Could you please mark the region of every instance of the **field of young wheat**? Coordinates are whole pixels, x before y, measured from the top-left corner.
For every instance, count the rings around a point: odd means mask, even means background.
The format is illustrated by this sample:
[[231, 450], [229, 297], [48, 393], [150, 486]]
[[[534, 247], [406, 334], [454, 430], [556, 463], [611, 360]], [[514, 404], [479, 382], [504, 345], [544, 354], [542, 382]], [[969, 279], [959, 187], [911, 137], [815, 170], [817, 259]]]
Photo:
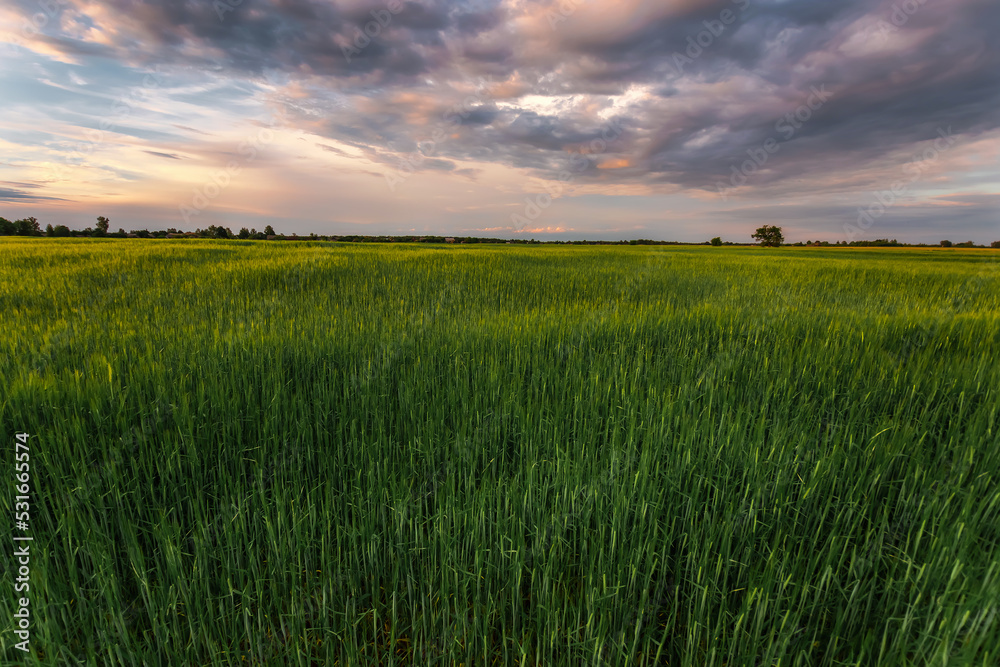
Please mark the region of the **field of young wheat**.
[[[31, 665], [1000, 665], [1000, 253], [990, 250], [532, 246], [443, 247], [224, 241], [73, 240], [0, 238], [0, 431], [13, 463], [15, 432], [30, 432], [31, 515]], [[0, 608], [5, 656], [22, 657], [14, 648], [18, 594], [6, 575]], [[15, 474], [11, 463], [1, 506], [13, 518]], [[3, 549], [5, 574], [18, 572], [13, 546]]]

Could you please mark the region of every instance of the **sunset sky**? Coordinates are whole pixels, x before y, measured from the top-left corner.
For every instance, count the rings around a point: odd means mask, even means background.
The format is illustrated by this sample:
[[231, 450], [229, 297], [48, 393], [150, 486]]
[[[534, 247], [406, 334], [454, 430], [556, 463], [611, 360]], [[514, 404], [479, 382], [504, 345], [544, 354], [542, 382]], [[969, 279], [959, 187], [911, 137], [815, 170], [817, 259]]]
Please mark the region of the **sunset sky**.
[[566, 0], [562, 2], [394, 0], [3, 0], [0, 17], [0, 216], [84, 228], [107, 215], [113, 228], [265, 227], [302, 234], [430, 234], [560, 239], [750, 240], [760, 224], [780, 224], [788, 241], [893, 238], [913, 242], [1000, 240], [1000, 3], [995, 0]]

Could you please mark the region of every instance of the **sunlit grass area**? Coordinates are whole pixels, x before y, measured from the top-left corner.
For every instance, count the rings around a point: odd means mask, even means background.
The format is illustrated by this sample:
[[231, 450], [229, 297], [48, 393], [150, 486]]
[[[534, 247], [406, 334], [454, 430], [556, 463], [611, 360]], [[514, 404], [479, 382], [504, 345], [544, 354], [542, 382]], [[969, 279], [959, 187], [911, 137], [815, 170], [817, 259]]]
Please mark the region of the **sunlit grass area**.
[[[17, 430], [32, 433], [32, 653], [27, 665], [994, 665], [1000, 663], [1000, 451], [997, 420], [1000, 382], [1000, 253], [990, 250], [531, 246], [426, 247], [315, 243], [36, 239], [0, 238], [0, 426], [8, 442]], [[2, 596], [5, 649], [11, 654], [14, 593]], [[13, 490], [7, 490], [2, 507], [13, 513]]]

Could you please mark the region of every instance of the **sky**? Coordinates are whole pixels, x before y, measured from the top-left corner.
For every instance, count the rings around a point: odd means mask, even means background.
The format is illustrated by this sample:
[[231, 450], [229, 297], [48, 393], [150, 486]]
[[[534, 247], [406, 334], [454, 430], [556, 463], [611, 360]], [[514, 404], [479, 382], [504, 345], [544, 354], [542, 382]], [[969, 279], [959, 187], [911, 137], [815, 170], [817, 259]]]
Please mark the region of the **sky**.
[[650, 239], [701, 242], [715, 236], [744, 243], [760, 224], [780, 224], [788, 241], [893, 238], [910, 242], [1000, 241], [1000, 3], [995, 0], [459, 0], [3, 0], [0, 17], [0, 216], [82, 228], [107, 215], [112, 230], [267, 226], [287, 234], [424, 234], [536, 239]]

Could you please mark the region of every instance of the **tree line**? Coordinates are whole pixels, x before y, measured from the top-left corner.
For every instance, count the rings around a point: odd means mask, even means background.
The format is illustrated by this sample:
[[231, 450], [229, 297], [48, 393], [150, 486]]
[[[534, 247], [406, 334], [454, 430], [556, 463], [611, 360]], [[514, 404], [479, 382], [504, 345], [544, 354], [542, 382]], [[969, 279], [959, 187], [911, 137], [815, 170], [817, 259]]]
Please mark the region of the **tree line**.
[[96, 225], [82, 230], [74, 230], [65, 225], [56, 225], [48, 224], [43, 231], [35, 216], [13, 221], [0, 217], [0, 236], [27, 236], [113, 238], [165, 238], [173, 236], [196, 236], [204, 238], [222, 238], [263, 240], [281, 237], [270, 224], [259, 232], [255, 229], [242, 228], [235, 234], [230, 228], [212, 225], [205, 229], [197, 229], [193, 232], [186, 232], [173, 228], [152, 231], [145, 229], [127, 231], [120, 227], [117, 232], [110, 232], [110, 220], [104, 216], [98, 216]]
[[[228, 227], [214, 225], [188, 233], [174, 228], [151, 231], [144, 229], [127, 232], [121, 228], [116, 232], [110, 232], [110, 219], [98, 215], [96, 226], [74, 231], [65, 225], [47, 225], [43, 231], [35, 216], [13, 221], [0, 217], [0, 236], [26, 236], [116, 238], [168, 238], [180, 236], [219, 239], [265, 240], [281, 239], [316, 240], [343, 242], [402, 243], [477, 243], [500, 244], [505, 243], [526, 244], [599, 245], [748, 245], [726, 241], [717, 236], [704, 243], [689, 243], [643, 239], [608, 241], [603, 240], [547, 241], [482, 237], [469, 237], [366, 235], [329, 235], [287, 236], [277, 233], [270, 224], [261, 231], [244, 227], [235, 233]], [[782, 245], [834, 247], [929, 247], [934, 246], [964, 248], [985, 247], [969, 241], [956, 243], [944, 239], [937, 244], [907, 244], [894, 239], [839, 241], [832, 244], [827, 241], [808, 241], [785, 244], [781, 226], [765, 225], [757, 228], [752, 236], [760, 246], [778, 247]], [[991, 248], [1000, 249], [1000, 240], [990, 243]]]

